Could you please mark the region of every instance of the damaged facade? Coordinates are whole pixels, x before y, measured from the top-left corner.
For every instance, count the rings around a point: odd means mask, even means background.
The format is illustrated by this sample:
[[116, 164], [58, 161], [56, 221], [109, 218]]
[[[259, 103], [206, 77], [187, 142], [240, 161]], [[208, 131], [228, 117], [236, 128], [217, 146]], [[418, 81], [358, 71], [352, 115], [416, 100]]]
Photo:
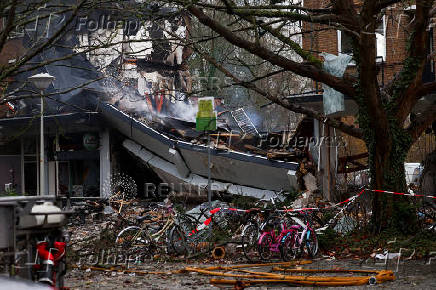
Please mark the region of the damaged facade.
[[[174, 37], [185, 38], [190, 24], [188, 16], [179, 14], [166, 20], [138, 21], [139, 25], [122, 29], [114, 29], [109, 22], [125, 16], [105, 11], [96, 11], [85, 17], [99, 19], [105, 29], [94, 29], [78, 18], [76, 30], [64, 36], [59, 42], [65, 46], [54, 47], [34, 59], [41, 62], [45, 58], [58, 57], [70, 52], [66, 47], [72, 47], [75, 52], [83, 51], [87, 46], [108, 40], [119, 43], [108, 48], [99, 48], [43, 67], [39, 71], [48, 73], [57, 78], [45, 93], [63, 92], [73, 87], [77, 89], [45, 99], [44, 121], [45, 151], [45, 193], [39, 190], [38, 141], [40, 104], [38, 98], [29, 98], [10, 103], [0, 122], [2, 126], [1, 166], [0, 170], [2, 190], [31, 195], [45, 194], [54, 195], [98, 196], [105, 197], [110, 196], [110, 181], [112, 174], [119, 170], [124, 158], [117, 151], [122, 150], [132, 155], [164, 182], [172, 184], [175, 191], [196, 191], [204, 195], [207, 185], [208, 151], [205, 132], [196, 132], [194, 122], [196, 97], [187, 98], [192, 86], [186, 61], [191, 52], [178, 44]], [[217, 97], [214, 107], [220, 112], [217, 131], [212, 134], [211, 165], [212, 190], [224, 194], [237, 194], [253, 196], [266, 199], [275, 196], [274, 191], [290, 191], [298, 187], [296, 174], [301, 160], [307, 153], [307, 149], [283, 150], [268, 150], [264, 140], [270, 140], [274, 133], [264, 136], [258, 132], [243, 110], [226, 111]], [[32, 40], [31, 36], [24, 34], [12, 40], [25, 52]], [[18, 87], [17, 83], [26, 81], [31, 73], [21, 73], [8, 84], [7, 91], [11, 92]], [[7, 48], [2, 53], [2, 63], [14, 61]], [[149, 170], [142, 173], [143, 178], [136, 181], [140, 185], [149, 180]], [[160, 8], [159, 15], [172, 14], [172, 9]], [[79, 86], [91, 80], [97, 80], [83, 87]], [[130, 21], [136, 23], [137, 19], [130, 16]], [[17, 89], [17, 97], [22, 93]]]

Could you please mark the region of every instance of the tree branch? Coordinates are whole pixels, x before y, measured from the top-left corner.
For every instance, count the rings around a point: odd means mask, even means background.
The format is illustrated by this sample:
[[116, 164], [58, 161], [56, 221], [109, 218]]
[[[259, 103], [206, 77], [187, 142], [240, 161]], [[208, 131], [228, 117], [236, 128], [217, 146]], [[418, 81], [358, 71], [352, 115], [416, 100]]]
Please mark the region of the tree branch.
[[218, 63], [215, 58], [204, 52], [194, 45], [194, 50], [196, 51], [209, 62], [211, 63], [227, 76], [231, 78], [234, 82], [246, 88], [254, 91], [268, 99], [273, 102], [289, 110], [294, 112], [304, 114], [325, 123], [330, 126], [336, 128], [349, 135], [357, 138], [361, 139], [363, 135], [361, 129], [346, 124], [340, 121], [333, 119], [327, 117], [317, 112], [307, 108], [294, 104], [290, 100], [286, 99], [281, 99], [276, 95], [271, 94], [268, 92], [263, 90], [254, 84], [253, 82], [243, 81], [238, 78], [228, 70]]
[[[317, 58], [313, 56], [310, 52], [303, 50], [299, 44], [295, 42], [289, 37], [287, 37], [281, 33], [279, 29], [273, 29], [266, 25], [260, 24], [259, 26], [266, 31], [278, 39], [283, 43], [286, 44], [294, 51], [305, 60], [312, 63], [316, 66], [320, 68], [322, 67], [322, 62]], [[233, 2], [231, 3], [227, 0], [223, 0], [229, 10], [233, 12], [234, 6]], [[255, 21], [252, 18], [244, 16], [240, 16], [253, 25], [256, 25]]]
[[2, 52], [3, 47], [6, 42], [7, 38], [14, 27], [13, 22], [15, 18], [15, 13], [17, 2], [17, 0], [13, 0], [9, 9], [7, 18], [5, 26], [1, 34], [0, 39], [0, 52]]
[[[241, 7], [241, 9], [252, 10], [261, 10], [259, 9], [268, 10], [272, 10], [285, 9], [294, 10], [305, 11], [315, 13], [320, 13], [329, 14], [333, 11], [329, 8], [309, 8], [298, 5], [257, 5], [255, 6], [245, 6]], [[206, 3], [196, 3], [196, 5], [208, 8], [210, 8], [218, 10], [225, 10], [228, 8], [225, 6], [217, 5]]]
[[0, 81], [4, 80], [6, 78], [25, 64], [40, 53], [46, 48], [53, 44], [62, 34], [65, 30], [72, 22], [77, 14], [80, 8], [84, 5], [87, 0], [82, 0], [75, 8], [70, 18], [65, 22], [61, 28], [57, 31], [46, 41], [41, 45], [31, 52], [20, 59], [13, 65], [2, 71], [1, 70]]
[[253, 54], [266, 60], [273, 64], [293, 72], [301, 76], [310, 78], [317, 81], [322, 82], [343, 93], [350, 96], [355, 96], [355, 91], [353, 85], [355, 79], [348, 76], [348, 79], [336, 77], [311, 64], [305, 63], [299, 63], [286, 58], [275, 53], [256, 43], [244, 39], [236, 35], [219, 23], [206, 15], [198, 8], [191, 5], [187, 9], [203, 24], [209, 27], [222, 36], [231, 43], [248, 51]]
[[[79, 85], [59, 92], [55, 92], [47, 94], [44, 94], [44, 97], [48, 97], [55, 96], [68, 93], [77, 89], [83, 88], [90, 84], [98, 81], [104, 79], [104, 77], [99, 77], [99, 78], [88, 81], [83, 83]], [[0, 99], [0, 105], [4, 104], [8, 102], [13, 101], [30, 98], [40, 97], [40, 95], [38, 94], [31, 94], [29, 95], [11, 96], [3, 98]]]
[[422, 85], [422, 74], [424, 70], [425, 63], [427, 59], [426, 56], [427, 41], [429, 36], [426, 30], [430, 20], [429, 11], [433, 4], [434, 0], [423, 0], [416, 3], [415, 23], [410, 40], [410, 46], [408, 50], [408, 56], [405, 61], [403, 68], [399, 75], [398, 79], [393, 82], [393, 96], [394, 112], [400, 123], [404, 122], [410, 112], [418, 99], [416, 96], [417, 89]]
[[397, 3], [402, 2], [402, 0], [386, 0], [382, 1], [377, 1], [376, 5], [376, 9], [379, 10], [381, 10], [387, 7]]

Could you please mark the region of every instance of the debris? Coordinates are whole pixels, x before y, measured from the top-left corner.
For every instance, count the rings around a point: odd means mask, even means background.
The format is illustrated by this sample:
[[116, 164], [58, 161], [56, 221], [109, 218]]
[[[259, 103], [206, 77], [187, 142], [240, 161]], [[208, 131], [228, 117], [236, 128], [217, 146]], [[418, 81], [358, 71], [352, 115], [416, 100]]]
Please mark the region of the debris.
[[80, 270], [87, 269], [84, 271], [88, 272], [93, 271], [98, 271], [116, 273], [121, 274], [128, 273], [126, 274], [145, 275], [151, 274], [164, 275], [168, 275], [186, 272], [182, 269], [183, 270], [177, 270], [168, 272], [160, 271], [142, 271], [138, 270], [120, 269], [114, 267], [110, 268], [106, 268], [90, 266], [84, 266], [72, 265], [72, 268], [82, 269]]
[[109, 214], [113, 214], [115, 212], [111, 206], [105, 206], [103, 212], [103, 213], [107, 215]]
[[305, 184], [306, 190], [310, 192], [311, 193], [317, 190], [318, 188], [316, 181], [316, 179], [314, 175], [310, 173], [307, 173], [303, 178]]
[[248, 144], [244, 144], [244, 148], [245, 148], [253, 152], [254, 153], [261, 155], [265, 155], [265, 157], [268, 153], [268, 152], [252, 145]]
[[[298, 275], [300, 276], [291, 275], [277, 274], [269, 272], [262, 272], [246, 270], [240, 270], [241, 266], [238, 271], [245, 274], [241, 274], [227, 273], [231, 270], [238, 269], [234, 267], [215, 267], [203, 268], [187, 267], [183, 270], [190, 272], [195, 272], [206, 275], [237, 278], [234, 280], [210, 279], [211, 284], [229, 284], [234, 285], [238, 283], [243, 283], [243, 285], [250, 286], [254, 284], [287, 283], [296, 285], [319, 286], [349, 286], [371, 284], [376, 282], [381, 283], [387, 281], [393, 281], [395, 278], [392, 271], [382, 270], [350, 270], [342, 269], [338, 270], [334, 269], [290, 269], [273, 267], [273, 271], [296, 273], [345, 273], [368, 274], [376, 274], [376, 276], [308, 276]], [[262, 267], [268, 264], [261, 264]], [[246, 264], [244, 268], [249, 268]], [[222, 270], [226, 272], [216, 271]], [[285, 266], [287, 264], [281, 264]]]
[[217, 260], [222, 259], [225, 257], [226, 252], [224, 247], [220, 246], [219, 247], [215, 247], [212, 251], [212, 257]]
[[357, 224], [355, 220], [349, 216], [345, 215], [338, 221], [338, 222], [334, 228], [333, 228], [336, 232], [344, 234], [349, 232], [353, 230], [355, 228]]
[[390, 253], [386, 252], [383, 254], [376, 254], [375, 257], [377, 259], [385, 260], [386, 259], [393, 259], [398, 258], [400, 257], [400, 253]]

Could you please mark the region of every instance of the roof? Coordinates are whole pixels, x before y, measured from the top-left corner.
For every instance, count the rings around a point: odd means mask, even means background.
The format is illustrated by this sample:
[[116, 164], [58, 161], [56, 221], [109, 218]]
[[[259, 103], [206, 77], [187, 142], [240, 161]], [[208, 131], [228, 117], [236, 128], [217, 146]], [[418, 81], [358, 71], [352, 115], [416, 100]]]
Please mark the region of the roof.
[[[100, 126], [100, 114], [96, 112], [71, 112], [69, 113], [57, 114], [44, 116], [44, 129], [46, 134], [54, 133], [57, 131], [68, 130], [69, 133], [74, 132], [80, 132], [87, 131], [89, 132], [99, 130]], [[15, 138], [20, 136], [23, 134], [28, 134], [35, 135], [40, 133], [40, 121], [39, 116], [35, 115], [36, 116], [30, 116], [0, 119], [0, 129], [1, 135], [5, 135], [11, 138]]]

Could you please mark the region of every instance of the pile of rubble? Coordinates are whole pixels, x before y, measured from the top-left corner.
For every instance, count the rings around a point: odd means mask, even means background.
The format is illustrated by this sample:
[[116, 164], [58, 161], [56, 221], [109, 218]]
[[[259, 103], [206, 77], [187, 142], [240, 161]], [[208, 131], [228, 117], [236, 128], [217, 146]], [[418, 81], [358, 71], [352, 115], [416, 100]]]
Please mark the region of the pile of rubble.
[[[244, 131], [244, 125], [228, 127], [230, 123], [229, 119], [234, 120], [230, 113], [226, 118], [222, 117], [217, 120], [217, 130], [212, 134], [210, 134], [211, 141], [217, 149], [224, 150], [231, 150], [250, 153], [267, 157], [269, 159], [280, 160], [288, 162], [300, 162], [305, 156], [307, 159], [307, 148], [302, 148], [290, 146], [296, 142], [297, 136], [286, 132], [259, 133], [256, 129]], [[139, 120], [158, 131], [175, 139], [184, 141], [199, 145], [207, 145], [207, 135], [203, 132], [195, 131], [196, 123], [170, 117], [154, 115], [150, 118], [140, 117]]]
[[[145, 225], [149, 228], [163, 228], [168, 219], [166, 211], [171, 205], [167, 203], [149, 203], [137, 200], [132, 200], [120, 211], [120, 207], [114, 206], [104, 205], [104, 203], [88, 202], [86, 207], [82, 206], [76, 206], [76, 214], [71, 218], [67, 229], [70, 235], [70, 241], [69, 262], [76, 263], [96, 259], [105, 252], [116, 250], [116, 244], [117, 234], [123, 229], [129, 226], [136, 225], [140, 226]], [[205, 250], [209, 251], [218, 240], [222, 241], [224, 234], [223, 232], [219, 232], [215, 229], [229, 229], [226, 234], [230, 234], [230, 228], [233, 230], [230, 224], [232, 220], [229, 214], [221, 213], [214, 215], [214, 238], [210, 238], [210, 231], [206, 230], [199, 230], [193, 239], [190, 239], [192, 249], [191, 254], [197, 254], [201, 251]], [[185, 212], [198, 220], [198, 225], [197, 229], [200, 229], [207, 217], [201, 213], [209, 212], [210, 208], [207, 202]], [[214, 200], [211, 207], [228, 207], [228, 204]], [[156, 257], [161, 257], [169, 252], [168, 248], [156, 253]], [[160, 241], [166, 246], [168, 238], [166, 231]], [[214, 243], [209, 242], [213, 239]]]
[[127, 225], [135, 222], [135, 217], [141, 214], [143, 210], [139, 202], [133, 200], [128, 207], [124, 208], [121, 213], [117, 212], [119, 208], [109, 206], [106, 201], [94, 202], [89, 201], [73, 205], [73, 209], [75, 210], [75, 214], [71, 216], [67, 228], [70, 238], [69, 247], [70, 245], [69, 257], [70, 261], [74, 263], [85, 257], [88, 259], [90, 255], [95, 255], [104, 250], [113, 249], [116, 235], [121, 229]]

